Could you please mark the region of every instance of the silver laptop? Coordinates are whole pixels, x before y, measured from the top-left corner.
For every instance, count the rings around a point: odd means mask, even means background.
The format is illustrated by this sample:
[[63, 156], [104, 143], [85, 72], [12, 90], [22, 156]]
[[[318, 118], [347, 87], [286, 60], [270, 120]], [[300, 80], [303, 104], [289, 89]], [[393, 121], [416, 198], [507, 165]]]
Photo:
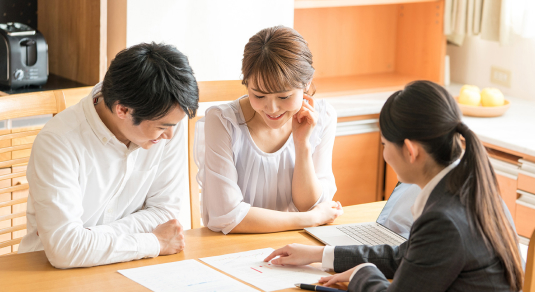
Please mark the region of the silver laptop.
[[395, 245], [399, 245], [408, 239], [413, 220], [411, 211], [411, 207], [414, 203], [417, 196], [421, 190], [417, 185], [401, 183], [398, 183], [380, 214], [376, 222], [357, 223], [351, 224], [337, 225], [305, 228], [305, 231], [325, 244], [333, 246], [338, 245], [377, 245], [382, 244]]

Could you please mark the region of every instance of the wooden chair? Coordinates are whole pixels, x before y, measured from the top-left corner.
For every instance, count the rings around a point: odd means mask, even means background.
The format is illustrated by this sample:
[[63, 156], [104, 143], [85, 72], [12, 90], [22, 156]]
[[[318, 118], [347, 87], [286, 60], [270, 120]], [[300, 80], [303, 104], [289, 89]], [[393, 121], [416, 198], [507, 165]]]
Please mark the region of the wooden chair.
[[[191, 228], [197, 228], [202, 227], [200, 209], [200, 189], [196, 179], [198, 169], [194, 161], [193, 154], [195, 123], [204, 116], [204, 112], [197, 112], [197, 116], [189, 121], [188, 126], [188, 143], [189, 165], [190, 204], [191, 216]], [[198, 83], [199, 89], [199, 102], [232, 101], [247, 93], [245, 86], [241, 84], [241, 80], [230, 80], [228, 81], [207, 81]]]
[[534, 230], [530, 240], [528, 250], [527, 257], [525, 274], [523, 292], [535, 292], [535, 230]]
[[33, 141], [43, 125], [6, 129], [6, 122], [13, 119], [31, 117], [43, 115], [54, 115], [65, 109], [67, 99], [69, 105], [74, 104], [89, 93], [92, 87], [84, 87], [75, 89], [50, 91], [0, 96], [0, 122], [4, 122], [4, 129], [0, 130], [0, 255], [15, 253], [22, 238], [26, 233], [26, 205], [29, 187], [26, 178], [26, 168], [29, 158]]

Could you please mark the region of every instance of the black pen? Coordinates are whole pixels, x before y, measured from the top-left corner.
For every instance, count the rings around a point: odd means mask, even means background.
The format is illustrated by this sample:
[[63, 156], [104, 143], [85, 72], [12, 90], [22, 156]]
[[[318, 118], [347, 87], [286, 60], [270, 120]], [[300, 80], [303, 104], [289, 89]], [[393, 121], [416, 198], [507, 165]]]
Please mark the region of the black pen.
[[342, 290], [328, 287], [317, 285], [306, 284], [300, 283], [296, 283], [295, 286], [301, 289], [314, 291], [333, 292], [347, 292], [346, 290]]

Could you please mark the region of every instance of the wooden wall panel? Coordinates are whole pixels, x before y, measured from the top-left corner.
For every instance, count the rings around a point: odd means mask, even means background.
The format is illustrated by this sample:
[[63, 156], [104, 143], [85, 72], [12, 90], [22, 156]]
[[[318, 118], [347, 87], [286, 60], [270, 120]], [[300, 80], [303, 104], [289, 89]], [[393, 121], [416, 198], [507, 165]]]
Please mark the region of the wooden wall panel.
[[438, 83], [443, 84], [444, 80], [444, 60], [446, 49], [446, 40], [443, 30], [444, 1], [436, 1], [438, 2], [416, 3], [398, 5], [396, 56], [396, 72], [413, 76], [419, 79], [427, 79]]
[[395, 68], [397, 9], [397, 5], [375, 5], [372, 6], [334, 7], [328, 8], [296, 9], [294, 17], [294, 27], [307, 41], [314, 58], [315, 78], [393, 72]]
[[338, 189], [333, 200], [340, 201], [344, 207], [346, 206], [377, 201], [377, 183], [379, 174], [380, 136], [379, 131], [370, 133], [344, 136], [337, 136], [335, 140], [333, 152], [333, 171]]
[[56, 0], [38, 0], [38, 29], [44, 36], [49, 46], [49, 69], [51, 74], [55, 74], [88, 85], [93, 85], [102, 80], [106, 69], [106, 28], [107, 18], [100, 15], [106, 16], [107, 0], [78, 0], [74, 1]]
[[127, 22], [127, 15], [126, 11], [127, 7], [127, 0], [112, 0], [107, 3], [108, 7], [107, 12], [107, 67], [109, 67], [110, 63], [114, 58], [117, 53], [126, 48]]

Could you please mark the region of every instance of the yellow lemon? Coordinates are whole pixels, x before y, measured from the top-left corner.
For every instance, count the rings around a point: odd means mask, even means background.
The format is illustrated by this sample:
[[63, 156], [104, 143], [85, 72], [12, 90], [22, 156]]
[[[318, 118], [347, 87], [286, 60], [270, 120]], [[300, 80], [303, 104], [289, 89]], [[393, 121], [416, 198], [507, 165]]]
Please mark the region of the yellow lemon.
[[466, 88], [460, 92], [459, 99], [459, 103], [461, 104], [473, 106], [479, 106], [481, 100], [481, 96], [479, 92], [479, 90], [476, 90], [472, 88]]
[[472, 90], [476, 90], [479, 94], [480, 91], [479, 87], [475, 85], [463, 85], [461, 89], [461, 92], [468, 89]]
[[486, 88], [481, 91], [481, 101], [482, 105], [486, 107], [490, 107], [503, 106], [505, 102], [504, 96], [502, 92], [499, 89], [495, 88]]

